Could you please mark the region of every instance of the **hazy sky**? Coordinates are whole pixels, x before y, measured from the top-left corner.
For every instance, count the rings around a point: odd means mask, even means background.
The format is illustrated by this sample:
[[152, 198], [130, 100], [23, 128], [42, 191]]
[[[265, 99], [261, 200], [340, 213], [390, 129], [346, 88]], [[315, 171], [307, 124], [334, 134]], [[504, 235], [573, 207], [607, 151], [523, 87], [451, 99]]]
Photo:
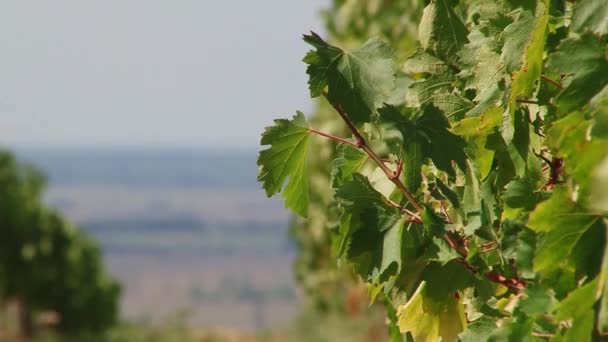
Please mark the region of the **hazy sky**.
[[258, 144], [261, 130], [274, 118], [291, 115], [298, 109], [308, 111], [312, 108], [306, 86], [305, 65], [300, 61], [308, 48], [301, 39], [301, 35], [312, 29], [319, 31], [321, 26], [319, 10], [328, 5], [329, 0], [250, 0], [228, 1], [194, 0], [77, 0], [27, 1], [2, 1], [0, 10], [0, 143], [24, 145], [104, 144], [119, 145], [216, 145], [249, 146]]

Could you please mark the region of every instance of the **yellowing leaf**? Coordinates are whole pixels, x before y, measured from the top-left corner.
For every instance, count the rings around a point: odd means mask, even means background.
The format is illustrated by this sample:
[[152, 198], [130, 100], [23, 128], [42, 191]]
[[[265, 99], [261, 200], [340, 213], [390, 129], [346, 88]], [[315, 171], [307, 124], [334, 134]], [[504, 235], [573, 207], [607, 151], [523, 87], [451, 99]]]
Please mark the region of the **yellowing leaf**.
[[[522, 30], [528, 30], [529, 23], [534, 23], [533, 29], [530, 33], [517, 30], [511, 33], [512, 38], [506, 42], [503, 51], [508, 56], [513, 56], [508, 60], [514, 60], [511, 65], [517, 65], [520, 60], [521, 66], [517, 72], [513, 75], [510, 94], [508, 102], [509, 112], [511, 119], [511, 125], [514, 126], [515, 117], [514, 113], [518, 105], [517, 99], [528, 99], [532, 95], [536, 85], [536, 81], [540, 78], [543, 64], [543, 57], [547, 26], [549, 18], [547, 7], [538, 19], [523, 16], [523, 19], [519, 20], [512, 24]], [[525, 46], [523, 53], [520, 57], [509, 51], [508, 41], [514, 41]], [[513, 138], [513, 131], [509, 130], [502, 130], [507, 133], [502, 135], [506, 143], [510, 143]], [[524, 24], [517, 25], [521, 20]], [[522, 36], [528, 39], [521, 40]], [[507, 67], [511, 64], [507, 63]]]
[[426, 290], [426, 282], [423, 281], [406, 304], [398, 308], [397, 314], [399, 330], [403, 333], [411, 332], [415, 342], [437, 342], [441, 337], [441, 341], [455, 341], [460, 333], [466, 328], [467, 323], [463, 305], [460, 300], [454, 297], [448, 298], [444, 301], [440, 303], [435, 302], [425, 295]]
[[476, 166], [480, 174], [481, 179], [485, 178], [489, 172], [493, 162], [494, 151], [485, 148], [487, 138], [501, 122], [502, 118], [502, 110], [498, 107], [493, 107], [480, 116], [462, 119], [451, 129], [452, 132], [465, 138], [467, 142], [467, 151], [474, 160]]

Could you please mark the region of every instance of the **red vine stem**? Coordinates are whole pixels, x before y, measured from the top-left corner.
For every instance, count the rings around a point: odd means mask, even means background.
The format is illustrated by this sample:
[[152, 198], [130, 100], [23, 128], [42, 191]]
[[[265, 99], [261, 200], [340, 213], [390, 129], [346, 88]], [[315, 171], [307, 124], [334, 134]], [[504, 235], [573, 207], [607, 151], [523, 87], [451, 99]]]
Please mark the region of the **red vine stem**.
[[391, 182], [393, 182], [400, 191], [404, 194], [407, 199], [418, 212], [423, 211], [423, 207], [419, 204], [415, 198], [401, 181], [399, 178], [399, 174], [393, 172], [386, 166], [382, 160], [367, 143], [354, 124], [340, 106], [336, 105], [329, 101], [327, 92], [323, 92], [323, 95], [334, 108], [354, 135], [357, 142], [357, 146], [365, 152], [382, 170]]
[[420, 214], [415, 213], [408, 209], [403, 207], [397, 203], [389, 199], [387, 199], [388, 204], [393, 207], [399, 209], [410, 216], [412, 218], [411, 222], [419, 223], [422, 224], [423, 222], [422, 218], [418, 215]]
[[[423, 206], [419, 204], [415, 198], [401, 181], [399, 177], [401, 172], [398, 165], [398, 172], [393, 172], [386, 166], [384, 162], [367, 143], [366, 141], [349, 117], [340, 106], [329, 101], [328, 95], [324, 90], [323, 95], [326, 99], [333, 107], [345, 123], [356, 139], [356, 144], [343, 138], [337, 137], [327, 134], [319, 134], [338, 141], [342, 141], [361, 149], [380, 167], [390, 181], [394, 183], [398, 189], [402, 192], [415, 209], [419, 212], [424, 210]], [[466, 261], [468, 250], [466, 245], [455, 240], [449, 233], [444, 233], [443, 238], [450, 247], [457, 251], [463, 257], [457, 260], [473, 273], [479, 273], [479, 270]], [[525, 288], [525, 283], [517, 278], [507, 278], [495, 272], [489, 272], [484, 275], [489, 280], [503, 285], [517, 292]], [[423, 223], [419, 213], [414, 213], [389, 200], [390, 205], [398, 207], [412, 217], [411, 221], [416, 222]], [[323, 132], [310, 130], [318, 134]]]
[[558, 82], [554, 80], [543, 75], [541, 75], [541, 79], [549, 83], [554, 85], [555, 86], [560, 89], [563, 89], [563, 86]]
[[309, 131], [316, 134], [333, 140], [350, 145], [356, 148], [360, 147], [355, 143], [351, 141], [341, 137], [330, 134], [311, 128], [309, 128]]

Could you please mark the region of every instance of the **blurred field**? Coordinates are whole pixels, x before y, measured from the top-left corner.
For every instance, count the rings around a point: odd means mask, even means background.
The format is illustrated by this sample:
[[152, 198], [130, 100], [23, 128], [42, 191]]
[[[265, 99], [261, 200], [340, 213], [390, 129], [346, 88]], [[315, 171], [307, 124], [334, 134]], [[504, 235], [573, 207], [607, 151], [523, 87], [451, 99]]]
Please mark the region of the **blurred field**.
[[44, 168], [49, 174], [50, 182], [46, 200], [100, 241], [109, 269], [123, 284], [122, 312], [125, 319], [140, 324], [161, 325], [179, 313], [183, 313], [180, 323], [192, 328], [252, 332], [283, 327], [292, 322], [298, 309], [298, 302], [291, 269], [293, 251], [287, 237], [288, 215], [279, 201], [267, 199], [255, 181], [255, 153], [228, 152], [228, 157], [218, 158], [211, 152], [192, 150], [142, 150], [25, 149], [22, 153], [26, 159]]

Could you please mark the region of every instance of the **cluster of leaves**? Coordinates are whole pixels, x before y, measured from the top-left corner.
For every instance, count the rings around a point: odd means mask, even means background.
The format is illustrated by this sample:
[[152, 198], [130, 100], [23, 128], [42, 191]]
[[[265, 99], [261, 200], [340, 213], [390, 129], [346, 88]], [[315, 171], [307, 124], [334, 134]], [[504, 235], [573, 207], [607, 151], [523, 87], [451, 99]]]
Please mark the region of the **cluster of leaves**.
[[[333, 194], [326, 190], [331, 187], [330, 176], [332, 169], [332, 161], [341, 155], [332, 139], [309, 139], [308, 146], [307, 170], [309, 195], [308, 218], [294, 217], [291, 226], [291, 236], [297, 247], [297, 251], [294, 269], [299, 285], [307, 293], [308, 310], [314, 310], [311, 314], [323, 316], [334, 314], [351, 317], [355, 314], [365, 316], [371, 320], [377, 307], [366, 308], [368, 301], [362, 294], [364, 285], [349, 269], [337, 265], [331, 248], [332, 240], [339, 217], [339, 213]], [[377, 35], [399, 48], [396, 58], [402, 61], [415, 47], [415, 34], [418, 17], [422, 13], [423, 3], [419, 0], [392, 1], [388, 0], [335, 0], [330, 8], [323, 12], [327, 31], [332, 42], [343, 47], [355, 48], [363, 43], [368, 37]], [[313, 117], [309, 119], [310, 125], [324, 132], [336, 135], [346, 135], [344, 124], [331, 106], [319, 100]], [[377, 325], [381, 326], [384, 320], [378, 320]]]
[[62, 333], [75, 335], [100, 333], [117, 321], [120, 286], [107, 276], [104, 270], [100, 251], [96, 244], [85, 236], [83, 232], [67, 222], [62, 216], [44, 206], [41, 197], [45, 182], [44, 177], [40, 172], [28, 165], [20, 164], [9, 152], [0, 152], [0, 250], [0, 303], [16, 298], [21, 303], [22, 309], [23, 329], [29, 330], [35, 314], [42, 311], [55, 311], [59, 317], [58, 327]]
[[281, 191], [287, 207], [305, 218], [309, 213], [307, 149], [312, 134], [340, 141], [327, 190], [334, 197], [339, 213], [337, 233], [331, 238], [334, 251], [341, 264], [350, 265], [369, 285], [372, 298], [385, 300], [395, 340], [411, 335], [416, 341], [457, 340], [469, 341], [515, 339], [592, 340], [608, 333], [608, 258], [606, 238], [608, 207], [608, 3], [602, 0], [582, 0], [573, 5], [560, 1], [471, 0], [467, 1], [430, 0], [418, 24], [419, 49], [402, 63], [388, 44], [373, 38], [358, 48], [347, 50], [328, 44], [315, 33], [304, 38], [314, 48], [305, 58], [312, 97], [324, 97], [353, 137], [349, 140], [312, 129], [300, 113], [290, 120], [279, 120], [263, 134], [262, 144], [271, 146], [259, 154], [260, 178], [269, 197]]

